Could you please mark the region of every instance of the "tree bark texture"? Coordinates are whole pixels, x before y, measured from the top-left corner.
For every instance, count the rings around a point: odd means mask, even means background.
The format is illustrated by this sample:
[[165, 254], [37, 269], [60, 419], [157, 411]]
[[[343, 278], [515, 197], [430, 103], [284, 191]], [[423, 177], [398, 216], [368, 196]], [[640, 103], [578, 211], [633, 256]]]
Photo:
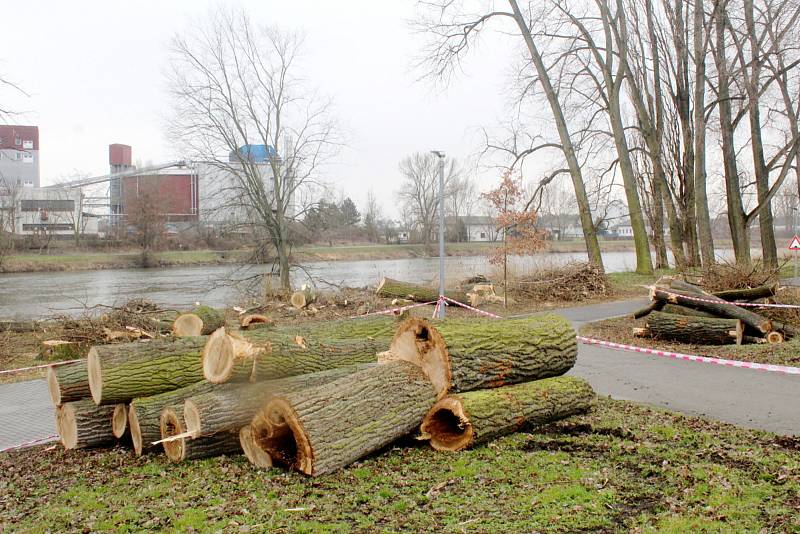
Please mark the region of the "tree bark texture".
[[178, 337], [208, 335], [225, 325], [225, 317], [222, 311], [206, 306], [198, 306], [190, 313], [180, 314], [174, 321], [172, 330], [174, 335]]
[[595, 394], [588, 382], [576, 377], [554, 377], [488, 390], [481, 390], [447, 396], [436, 403], [425, 417], [420, 429], [423, 436], [428, 438], [434, 450], [457, 451], [518, 431], [523, 427], [551, 422], [584, 412], [592, 406]]
[[[384, 298], [394, 298], [405, 299], [417, 302], [435, 302], [439, 299], [438, 289], [434, 289], [417, 284], [395, 280], [388, 278], [383, 278], [380, 283], [376, 292], [377, 296]], [[466, 303], [468, 298], [465, 292], [461, 291], [446, 291], [445, 296], [462, 303]]]
[[96, 346], [91, 349], [88, 358], [89, 383], [92, 397], [97, 404], [106, 404], [130, 402], [132, 398], [149, 396], [187, 386], [203, 380], [202, 355], [208, 337], [182, 337], [171, 340]]
[[53, 365], [47, 368], [46, 378], [51, 399], [54, 406], [58, 406], [63, 403], [80, 400], [91, 396], [89, 385], [87, 365], [86, 359], [81, 361], [69, 364], [59, 365]]
[[159, 440], [161, 435], [159, 418], [161, 412], [166, 406], [175, 405], [193, 396], [205, 394], [221, 386], [203, 382], [198, 382], [192, 385], [152, 396], [134, 399], [130, 404], [128, 412], [129, 425], [135, 454], [139, 456], [147, 452], [151, 452], [157, 447], [151, 444]]
[[413, 431], [436, 400], [436, 392], [430, 380], [420, 367], [406, 361], [394, 361], [375, 366], [321, 386], [275, 397], [254, 417], [251, 426], [256, 442], [275, 462], [287, 465], [308, 475], [322, 475], [344, 467], [385, 446], [400, 437]]
[[574, 330], [566, 319], [555, 315], [541, 315], [519, 319], [448, 319], [433, 322], [418, 318], [408, 319], [399, 326], [390, 350], [382, 359], [399, 359], [413, 362], [425, 368], [441, 395], [449, 391], [464, 391], [497, 387], [564, 374], [574, 365], [577, 355], [577, 344]]
[[712, 313], [707, 312], [688, 307], [675, 304], [664, 303], [664, 301], [653, 301], [656, 302], [661, 302], [664, 304], [660, 311], [666, 313], [696, 317], [713, 318], [717, 316]]
[[112, 405], [97, 406], [89, 399], [63, 403], [56, 408], [56, 426], [63, 445], [67, 449], [98, 447], [115, 443], [116, 439], [113, 433], [112, 422], [116, 407]]
[[[665, 301], [669, 303], [695, 308], [712, 313], [716, 316], [742, 320], [744, 324], [763, 334], [770, 332], [773, 328], [773, 324], [769, 319], [709, 294], [697, 294], [672, 288], [666, 289], [654, 287], [651, 293], [652, 298]], [[712, 302], [701, 302], [694, 299], [699, 296]]]
[[271, 397], [323, 385], [370, 366], [365, 366], [349, 366], [276, 380], [271, 380], [244, 385], [234, 384], [230, 386], [224, 385], [203, 394], [190, 397], [185, 400], [183, 416], [187, 432], [191, 432], [195, 436], [214, 434], [223, 431], [237, 431], [250, 422], [257, 411], [265, 406]]
[[648, 316], [641, 335], [658, 339], [679, 341], [686, 343], [709, 345], [742, 344], [743, 326], [740, 319], [729, 319], [696, 317], [659, 312], [653, 312]]
[[726, 301], [745, 300], [753, 300], [761, 298], [766, 298], [775, 296], [778, 286], [776, 284], [771, 286], [761, 286], [753, 288], [739, 289], [734, 289], [715, 292], [712, 294]]

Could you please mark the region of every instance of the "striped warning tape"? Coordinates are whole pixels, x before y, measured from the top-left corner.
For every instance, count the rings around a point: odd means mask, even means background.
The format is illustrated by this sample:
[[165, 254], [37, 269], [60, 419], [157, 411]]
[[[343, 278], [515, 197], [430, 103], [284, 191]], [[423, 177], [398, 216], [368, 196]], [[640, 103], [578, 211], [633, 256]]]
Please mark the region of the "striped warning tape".
[[59, 439], [59, 435], [52, 435], [50, 436], [30, 441], [19, 444], [1, 449], [0, 448], [0, 453], [8, 452], [14, 450], [22, 449], [58, 440]]
[[62, 366], [62, 365], [84, 361], [85, 360], [80, 359], [70, 360], [56, 362], [34, 366], [6, 370], [0, 371], [0, 375], [11, 374], [17, 374], [33, 370], [44, 369], [50, 367]]
[[670, 358], [732, 367], [781, 373], [786, 374], [800, 375], [800, 367], [767, 364], [693, 355], [629, 345], [602, 340], [581, 336], [577, 336], [577, 340], [582, 343], [587, 344], [603, 346], [609, 348], [641, 353]]
[[350, 316], [349, 319], [357, 319], [371, 316], [382, 315], [398, 315], [404, 311], [437, 303], [437, 301], [429, 301], [431, 302], [418, 303], [401, 307], [397, 307], [359, 315]]

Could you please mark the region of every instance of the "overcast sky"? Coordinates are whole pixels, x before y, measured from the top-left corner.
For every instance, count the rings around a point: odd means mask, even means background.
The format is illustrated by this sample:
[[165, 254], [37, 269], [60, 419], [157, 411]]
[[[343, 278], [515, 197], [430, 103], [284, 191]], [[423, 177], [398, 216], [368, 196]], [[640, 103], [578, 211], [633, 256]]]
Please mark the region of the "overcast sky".
[[[336, 2], [304, 0], [260, 0], [236, 2], [256, 21], [306, 33], [302, 70], [307, 79], [334, 100], [336, 114], [349, 138], [348, 145], [326, 178], [361, 205], [372, 187], [387, 215], [394, 215], [393, 196], [399, 180], [398, 161], [411, 152], [438, 149], [465, 161], [479, 149], [478, 127], [497, 124], [506, 106], [511, 61], [499, 37], [485, 40], [465, 64], [465, 72], [444, 89], [417, 80], [422, 73], [413, 67], [424, 41], [407, 23], [416, 16], [417, 4], [415, 0], [343, 0]], [[30, 98], [11, 98], [11, 103], [26, 112], [18, 122], [39, 125], [42, 184], [50, 183], [75, 172], [101, 174], [108, 172], [107, 145], [116, 142], [132, 145], [134, 161], [156, 164], [178, 156], [164, 138], [169, 101], [165, 80], [170, 37], [190, 27], [192, 20], [207, 13], [212, 2], [189, 0], [118, 2], [77, 0], [28, 2], [12, 17], [6, 8], [0, 18], [0, 72], [30, 93]], [[482, 189], [488, 187], [495, 174], [483, 172], [479, 177]], [[8, 103], [8, 92], [0, 95]]]

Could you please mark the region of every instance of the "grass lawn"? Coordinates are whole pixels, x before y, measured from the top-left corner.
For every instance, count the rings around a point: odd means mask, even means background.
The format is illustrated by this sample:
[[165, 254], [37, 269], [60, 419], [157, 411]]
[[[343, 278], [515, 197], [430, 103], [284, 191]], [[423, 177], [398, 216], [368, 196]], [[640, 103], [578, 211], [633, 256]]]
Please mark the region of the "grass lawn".
[[351, 532], [355, 531], [550, 532], [791, 532], [800, 530], [800, 438], [786, 438], [603, 398], [591, 413], [504, 438], [473, 450], [454, 454], [438, 453], [411, 438], [338, 473], [312, 479], [276, 469], [261, 471], [249, 465], [243, 457], [224, 457], [171, 465], [161, 455], [135, 459], [127, 449], [64, 452], [59, 446], [37, 448], [0, 455], [0, 530], [37, 532], [102, 531]]
[[761, 363], [795, 366], [800, 366], [800, 338], [794, 338], [783, 343], [773, 344], [717, 345], [706, 345], [660, 340], [644, 337], [635, 337], [632, 332], [633, 327], [640, 327], [644, 325], [646, 318], [635, 320], [630, 317], [621, 317], [588, 324], [582, 327], [579, 333], [584, 336], [620, 343], [666, 350], [697, 355]]

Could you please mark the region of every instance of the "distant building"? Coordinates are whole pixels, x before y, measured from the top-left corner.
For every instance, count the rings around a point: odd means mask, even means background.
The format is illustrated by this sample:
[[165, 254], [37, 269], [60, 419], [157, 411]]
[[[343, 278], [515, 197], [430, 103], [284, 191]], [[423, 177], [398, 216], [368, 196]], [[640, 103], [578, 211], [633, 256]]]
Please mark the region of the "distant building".
[[38, 126], [0, 125], [0, 181], [4, 182], [9, 186], [40, 187], [39, 140]]
[[0, 193], [0, 210], [2, 214], [3, 230], [18, 235], [72, 236], [77, 231], [84, 234], [97, 234], [97, 219], [83, 213], [81, 192], [79, 188], [44, 188], [22, 187], [14, 189], [3, 189]]
[[497, 230], [495, 221], [492, 217], [484, 216], [466, 216], [460, 218], [463, 225], [467, 242], [488, 242], [502, 240], [502, 229]]

